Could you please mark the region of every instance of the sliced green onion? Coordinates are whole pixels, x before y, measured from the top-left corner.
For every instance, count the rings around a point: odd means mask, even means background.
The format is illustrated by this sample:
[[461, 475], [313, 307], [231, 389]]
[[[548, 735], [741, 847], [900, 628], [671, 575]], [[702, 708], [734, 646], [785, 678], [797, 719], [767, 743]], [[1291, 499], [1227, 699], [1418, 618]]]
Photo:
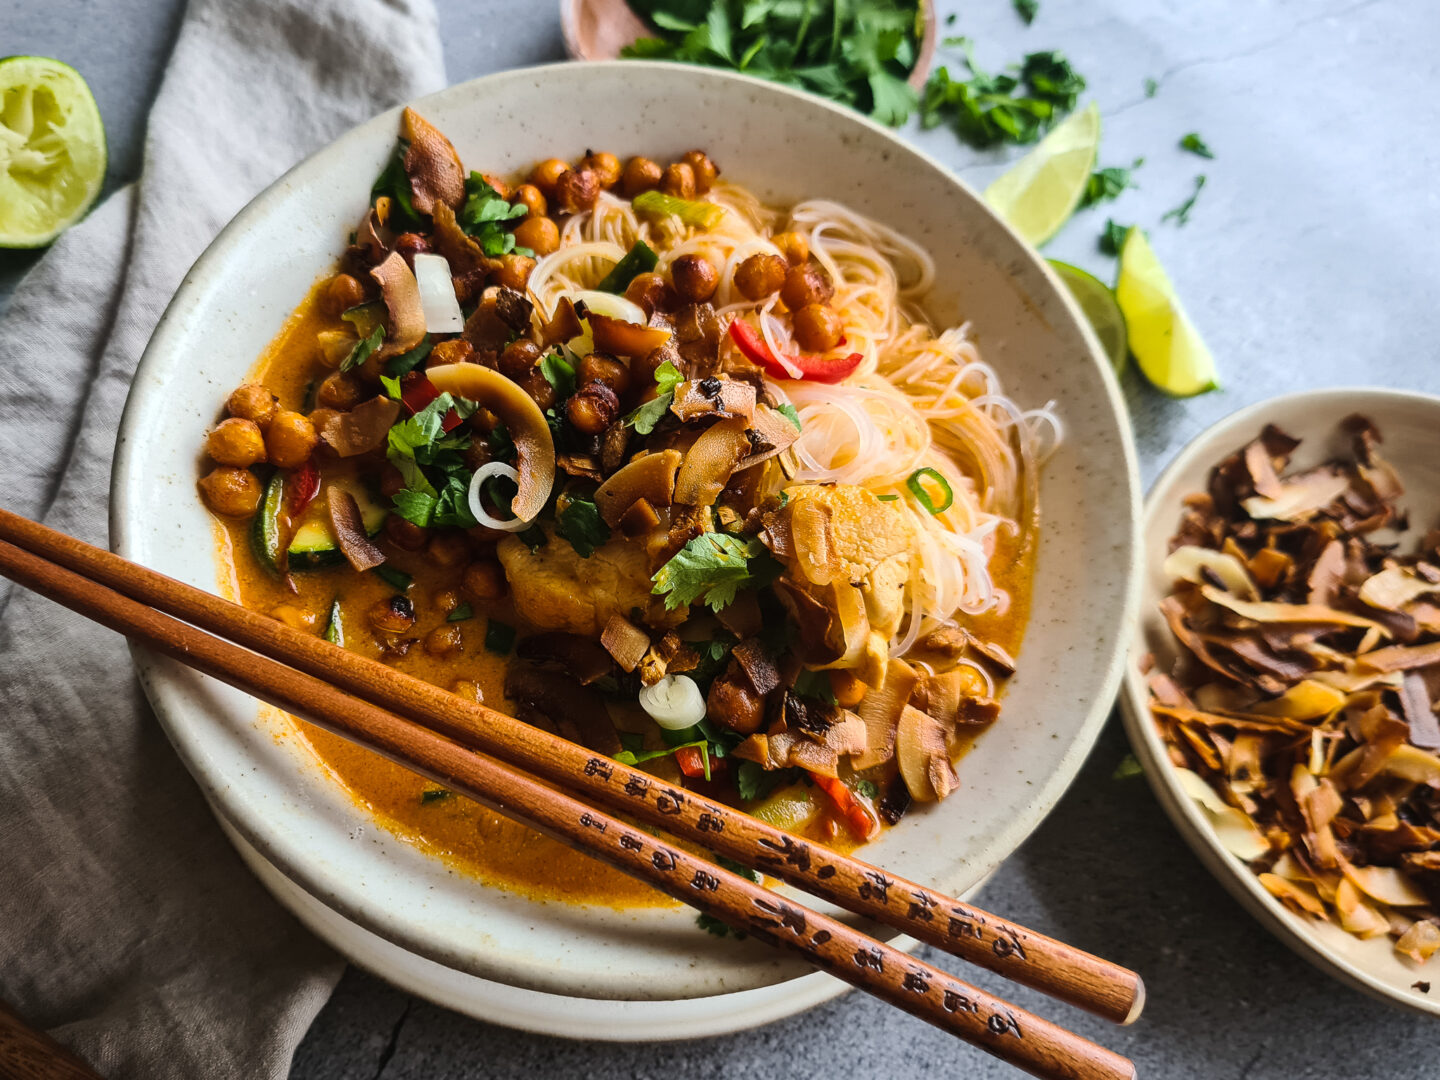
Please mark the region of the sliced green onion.
[[340, 602], [337, 596], [332, 602], [327, 625], [323, 634], [323, 640], [344, 648], [344, 637]]
[[876, 497], [878, 501], [887, 502], [897, 501], [899, 497], [897, 494], [892, 493], [890, 494], [885, 494], [877, 495]]
[[467, 620], [473, 617], [473, 609], [469, 603], [461, 603], [454, 608], [446, 617], [447, 622], [457, 622]]
[[600, 291], [616, 294], [623, 294], [633, 279], [641, 274], [653, 271], [658, 263], [658, 255], [642, 240], [637, 240], [631, 248], [596, 287]]
[[414, 580], [412, 576], [398, 569], [387, 564], [382, 564], [374, 568], [374, 573], [393, 587], [402, 592], [407, 591]]
[[674, 214], [685, 224], [706, 229], [713, 228], [723, 218], [724, 210], [716, 204], [680, 198], [652, 190], [636, 196], [632, 202], [635, 211], [646, 216], [661, 217]]
[[[933, 515], [937, 515], [952, 507], [954, 500], [954, 493], [948, 481], [935, 468], [925, 467], [914, 471], [906, 481], [908, 488], [925, 509]], [[943, 504], [936, 507], [921, 480], [927, 477], [942, 489], [944, 496]]]
[[370, 301], [353, 306], [342, 312], [341, 319], [351, 324], [356, 330], [358, 336], [363, 338], [369, 336], [377, 326], [383, 325], [386, 311], [382, 301]]

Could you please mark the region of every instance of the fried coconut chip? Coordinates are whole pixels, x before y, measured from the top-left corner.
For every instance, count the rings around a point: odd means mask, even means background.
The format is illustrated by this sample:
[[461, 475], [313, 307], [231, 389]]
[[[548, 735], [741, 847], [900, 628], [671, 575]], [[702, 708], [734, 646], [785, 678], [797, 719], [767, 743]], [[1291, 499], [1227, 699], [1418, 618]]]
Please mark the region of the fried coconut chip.
[[1440, 666], [1440, 529], [1431, 529], [1413, 555], [1369, 538], [1379, 528], [1405, 529], [1400, 478], [1380, 454], [1381, 434], [1362, 416], [1341, 422], [1352, 454], [1295, 474], [1286, 471], [1299, 442], [1272, 426], [1212, 469], [1206, 492], [1190, 496], [1163, 569], [1174, 585], [1160, 609], [1180, 648], [1173, 666], [1160, 659], [1148, 673], [1153, 717], [1168, 747], [1181, 786], [1202, 809], [1222, 846], [1254, 868], [1264, 889], [1292, 911], [1333, 922], [1357, 937], [1390, 936], [1398, 953], [1421, 965], [1440, 949]]

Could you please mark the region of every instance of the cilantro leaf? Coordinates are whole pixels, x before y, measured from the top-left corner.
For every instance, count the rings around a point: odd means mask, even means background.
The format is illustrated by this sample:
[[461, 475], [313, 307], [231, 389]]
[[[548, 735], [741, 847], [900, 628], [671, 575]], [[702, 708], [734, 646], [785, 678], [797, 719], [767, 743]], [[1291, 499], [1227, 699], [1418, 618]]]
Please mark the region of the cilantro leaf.
[[742, 939], [746, 936], [743, 932], [735, 931], [727, 924], [715, 916], [705, 913], [700, 913], [696, 919], [697, 926], [701, 929], [718, 937], [725, 937], [731, 934]]
[[737, 788], [741, 799], [750, 802], [763, 798], [776, 788], [789, 774], [787, 770], [766, 770], [756, 762], [742, 761], [736, 771]]
[[393, 400], [401, 400], [402, 396], [402, 391], [399, 379], [383, 374], [380, 377], [380, 381], [387, 396]]
[[863, 796], [873, 800], [879, 797], [879, 788], [873, 781], [866, 779], [862, 779], [857, 782], [855, 787], [857, 792]]
[[638, 434], [649, 435], [668, 411], [673, 400], [674, 388], [684, 381], [684, 377], [671, 361], [666, 360], [656, 369], [654, 377], [659, 393], [656, 398], [639, 406], [625, 417], [624, 424], [635, 429]]
[[583, 558], [589, 558], [597, 548], [608, 542], [611, 536], [611, 530], [602, 518], [596, 505], [592, 500], [578, 497], [569, 497], [563, 500], [564, 508], [557, 511], [555, 534], [569, 541], [574, 550]]
[[1039, 6], [1039, 0], [1013, 0], [1014, 9], [1022, 20], [1028, 25], [1032, 23], [1038, 12]]
[[358, 340], [349, 353], [342, 361], [339, 368], [341, 372], [348, 372], [366, 362], [369, 358], [380, 346], [385, 336], [385, 329], [383, 325], [377, 325], [369, 335]]
[[798, 431], [802, 429], [801, 422], [796, 408], [792, 403], [786, 402], [776, 407], [775, 411], [786, 417], [795, 427]]
[[780, 568], [759, 539], [711, 532], [692, 539], [653, 575], [653, 594], [665, 596], [668, 611], [702, 600], [717, 612], [732, 602], [740, 586], [757, 587], [773, 582]]
[[458, 221], [462, 229], [477, 240], [485, 255], [492, 258], [517, 251], [513, 231], [505, 228], [506, 223], [526, 216], [528, 209], [524, 203], [509, 204], [480, 173], [471, 171], [465, 182], [466, 199], [458, 216]]
[[1114, 256], [1118, 255], [1131, 226], [1118, 224], [1112, 219], [1107, 219], [1104, 229], [1099, 240], [1099, 246], [1102, 252]]
[[837, 701], [829, 679], [825, 673], [802, 668], [795, 680], [792, 689], [796, 695], [822, 701], [827, 704], [836, 705]]
[[947, 121], [961, 138], [979, 148], [1007, 141], [1022, 144], [1034, 142], [1073, 108], [1086, 83], [1061, 54], [1053, 51], [1027, 54], [1017, 74], [988, 74], [975, 60], [971, 41], [962, 37], [945, 39], [944, 45], [961, 47], [970, 78], [964, 80], [954, 79], [944, 65], [936, 69], [928, 80], [920, 102], [921, 126], [929, 129]]
[[1158, 89], [1159, 83], [1153, 78], [1148, 78], [1144, 80], [1144, 91], [1146, 99], [1154, 97]]
[[556, 392], [557, 399], [563, 400], [574, 394], [576, 383], [576, 374], [575, 369], [564, 356], [557, 351], [546, 354], [541, 359], [539, 366], [542, 374]]
[[403, 376], [416, 368], [429, 354], [433, 347], [433, 343], [428, 333], [423, 336], [420, 343], [406, 352], [390, 358], [385, 364], [385, 374], [395, 377]]
[[1192, 132], [1183, 136], [1180, 142], [1181, 148], [1206, 159], [1213, 159], [1215, 155], [1201, 137], [1196, 133]]
[[1200, 174], [1195, 177], [1195, 186], [1194, 190], [1188, 199], [1178, 206], [1162, 215], [1162, 222], [1173, 218], [1180, 227], [1188, 223], [1189, 216], [1199, 195], [1207, 180], [1205, 174]]
[[1137, 158], [1129, 168], [1119, 167], [1108, 167], [1097, 170], [1089, 177], [1081, 202], [1081, 208], [1087, 208], [1100, 202], [1114, 199], [1129, 187], [1136, 187], [1131, 174], [1143, 164], [1144, 158]]

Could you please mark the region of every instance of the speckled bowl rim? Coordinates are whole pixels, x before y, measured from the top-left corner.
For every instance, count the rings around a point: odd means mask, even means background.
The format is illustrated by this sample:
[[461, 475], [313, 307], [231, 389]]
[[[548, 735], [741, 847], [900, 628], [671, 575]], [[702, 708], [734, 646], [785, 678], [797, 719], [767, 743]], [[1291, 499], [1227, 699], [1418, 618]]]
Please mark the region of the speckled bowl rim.
[[[1260, 923], [1291, 950], [1318, 969], [1368, 995], [1434, 1016], [1440, 1016], [1440, 1000], [1389, 985], [1340, 955], [1315, 936], [1315, 923], [1288, 910], [1260, 884], [1257, 876], [1226, 850], [1199, 805], [1182, 787], [1148, 708], [1149, 692], [1139, 663], [1147, 649], [1142, 622], [1138, 621], [1120, 695], [1121, 712], [1127, 736], [1152, 790], [1182, 837], [1222, 886]], [[1158, 530], [1168, 539], [1177, 523], [1161, 516], [1167, 511], [1160, 501], [1179, 476], [1194, 468], [1197, 462], [1212, 464], [1253, 437], [1281, 406], [1344, 400], [1348, 412], [1372, 413], [1366, 402], [1425, 402], [1436, 411], [1436, 428], [1440, 432], [1440, 396], [1382, 387], [1317, 388], [1279, 396], [1249, 405], [1219, 420], [1189, 442], [1155, 480], [1146, 498], [1142, 527], [1148, 541]], [[1142, 599], [1148, 599], [1146, 579], [1141, 579]], [[1425, 978], [1417, 967], [1416, 980]], [[1395, 463], [1403, 475], [1404, 463]]]
[[[936, 171], [988, 220], [986, 225], [1049, 293], [1025, 292], [1025, 303], [1038, 312], [1037, 301], [1045, 305], [1048, 316], [1061, 319], [1063, 332], [1078, 339], [1100, 385], [1107, 426], [1112, 424], [1123, 475], [1113, 477], [1118, 494], [1111, 509], [1126, 520], [1113, 528], [1115, 551], [1126, 553], [1126, 569], [1113, 587], [1122, 597], [1120, 626], [1131, 623], [1138, 608], [1139, 486], [1134, 445], [1120, 391], [1104, 354], [1078, 307], [1048, 265], [987, 208], [980, 197], [942, 164], [870, 120], [815, 96], [742, 75], [657, 62], [618, 61], [583, 65], [588, 71], [622, 67], [630, 77], [652, 76], [698, 80], [774, 96], [778, 105], [799, 113], [820, 111], [887, 141], [896, 157]], [[211, 802], [212, 808], [300, 887], [347, 918], [392, 941], [441, 962], [493, 978], [493, 972], [476, 971], [464, 956], [420, 925], [402, 924], [407, 916], [374, 904], [364, 892], [328, 878], [314, 867], [297, 863], [262, 825], [238, 812], [226, 777], [206, 775], [202, 740], [186, 719], [183, 696], [172, 693], [173, 668], [143, 649], [133, 650], [140, 679], [170, 739]], [[1031, 834], [1072, 782], [1104, 724], [1120, 682], [1124, 651], [1122, 631], [1108, 652], [1091, 667], [1100, 672], [1088, 701], [1065, 704], [1074, 722], [1056, 767], [1041, 780], [1025, 781], [1034, 788], [1023, 808], [990, 833], [983, 857], [954, 866], [952, 890], [986, 876]], [[284, 197], [287, 183], [302, 183], [319, 158], [361, 145], [379, 130], [394, 131], [399, 106], [349, 131], [292, 169], [249, 203], [222, 231], [196, 263], [162, 317], [136, 373], [136, 385], [184, 335], [190, 301], [205, 280], [222, 272], [224, 262], [245, 231], [264, 218], [273, 202]], [[141, 396], [132, 391], [119, 430], [110, 505], [112, 547], [123, 555], [135, 549], [133, 518], [143, 511], [145, 487], [128, 435], [143, 410]], [[415, 103], [423, 111], [429, 103], [461, 98], [511, 79], [543, 78], [549, 73], [575, 69], [567, 64], [501, 72], [438, 92]]]

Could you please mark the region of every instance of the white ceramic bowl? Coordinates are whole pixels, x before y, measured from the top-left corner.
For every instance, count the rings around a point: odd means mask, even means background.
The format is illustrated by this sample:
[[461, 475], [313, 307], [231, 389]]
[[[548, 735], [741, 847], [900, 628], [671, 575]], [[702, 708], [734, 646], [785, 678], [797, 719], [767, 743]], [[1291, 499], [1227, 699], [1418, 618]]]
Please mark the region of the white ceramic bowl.
[[1255, 404], [1218, 422], [1187, 445], [1155, 483], [1146, 500], [1143, 524], [1145, 570], [1140, 611], [1120, 701], [1130, 742], [1156, 796], [1186, 841], [1223, 886], [1273, 934], [1313, 965], [1360, 990], [1440, 1016], [1440, 994], [1428, 995], [1411, 985], [1424, 979], [1440, 983], [1440, 960], [1421, 968], [1397, 956], [1388, 937], [1361, 940], [1333, 925], [1292, 913], [1262, 887], [1248, 867], [1224, 848], [1204, 811], [1183, 791], [1148, 707], [1148, 690], [1138, 660], [1152, 652], [1160, 669], [1167, 669], [1177, 654], [1176, 644], [1157, 608], [1171, 585], [1161, 570], [1170, 539], [1179, 523], [1184, 496], [1204, 489], [1211, 466], [1255, 437], [1267, 422], [1302, 440], [1291, 467], [1307, 468], [1349, 451], [1348, 441], [1336, 435], [1337, 422], [1355, 412], [1373, 419], [1383, 435], [1382, 453], [1398, 470], [1407, 491], [1401, 505], [1410, 511], [1412, 528], [1422, 530], [1440, 518], [1440, 397], [1394, 390], [1341, 388], [1306, 391]]
[[[962, 791], [934, 809], [911, 814], [865, 853], [899, 873], [958, 895], [982, 879], [1026, 837], [1067, 787], [1096, 736], [1118, 684], [1123, 640], [1136, 603], [1138, 492], [1133, 450], [1115, 382], [1084, 320], [1047, 267], [950, 173], [868, 120], [809, 96], [736, 75], [664, 64], [620, 62], [516, 70], [452, 88], [418, 102], [418, 109], [452, 138], [467, 166], [506, 174], [544, 157], [576, 158], [589, 147], [668, 158], [698, 144], [765, 199], [783, 203], [820, 196], [842, 200], [910, 234], [935, 255], [939, 284], [929, 303], [935, 319], [947, 324], [967, 319], [1013, 397], [1031, 406], [1055, 399], [1070, 431], [1041, 483], [1044, 526], [1036, 573], [1034, 614], [1002, 720], [961, 764]], [[162, 659], [139, 653], [140, 677], [172, 741], [221, 817], [269, 863], [312, 898], [382, 938], [456, 971], [539, 991], [597, 998], [656, 1000], [706, 996], [770, 985], [803, 974], [804, 965], [755, 945], [698, 934], [688, 909], [626, 911], [539, 903], [458, 875], [373, 822], [327, 779], [282, 723], [259, 717], [253, 700]], [[200, 442], [225, 401], [316, 277], [330, 270], [397, 135], [394, 110], [358, 127], [284, 176], [236, 217], [194, 267], [165, 314], [139, 367], [122, 425], [112, 489], [112, 542], [122, 554], [209, 589], [218, 586], [212, 524], [195, 491]]]

